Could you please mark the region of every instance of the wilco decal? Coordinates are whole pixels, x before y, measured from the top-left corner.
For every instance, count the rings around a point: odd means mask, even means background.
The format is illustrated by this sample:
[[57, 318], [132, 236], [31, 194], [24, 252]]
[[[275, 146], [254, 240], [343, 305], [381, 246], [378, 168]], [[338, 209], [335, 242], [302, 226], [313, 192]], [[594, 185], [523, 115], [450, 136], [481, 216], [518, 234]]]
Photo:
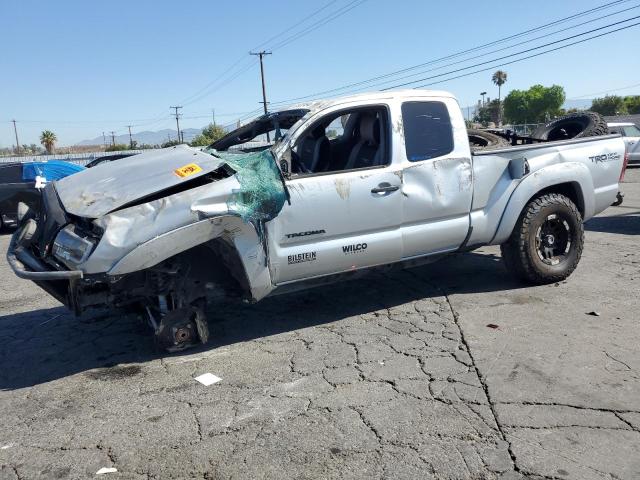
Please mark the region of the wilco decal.
[[326, 233], [324, 229], [319, 229], [321, 230], [317, 230], [287, 234], [286, 233], [286, 238], [294, 238], [308, 236], [322, 234]]
[[598, 163], [611, 161], [615, 161], [620, 159], [620, 154], [618, 153], [608, 153], [610, 154], [605, 154], [588, 157], [594, 163]]
[[307, 252], [288, 256], [288, 264], [296, 264], [315, 261], [316, 259], [316, 251], [312, 252]]
[[367, 243], [358, 243], [360, 244], [355, 244], [344, 246], [342, 248], [344, 254], [347, 255], [360, 253], [367, 249], [368, 246]]

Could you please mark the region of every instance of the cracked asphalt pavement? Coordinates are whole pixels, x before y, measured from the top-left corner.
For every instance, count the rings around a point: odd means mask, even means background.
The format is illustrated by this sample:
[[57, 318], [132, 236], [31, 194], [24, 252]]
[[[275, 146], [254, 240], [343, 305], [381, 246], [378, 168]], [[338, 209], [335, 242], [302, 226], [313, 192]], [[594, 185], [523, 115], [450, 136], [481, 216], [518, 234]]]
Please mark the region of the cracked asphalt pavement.
[[[565, 283], [531, 288], [510, 279], [501, 264], [497, 247], [485, 248], [421, 268], [371, 277], [243, 306], [225, 306], [210, 312], [213, 341], [205, 347], [175, 355], [157, 355], [145, 326], [128, 317], [96, 316], [76, 320], [35, 285], [15, 278], [3, 260], [0, 265], [0, 479], [92, 478], [101, 467], [118, 468], [105, 478], [147, 479], [310, 478], [469, 479], [640, 479], [640, 329], [638, 322], [640, 267], [640, 169], [628, 172], [625, 202], [587, 223], [585, 251], [579, 268]], [[223, 380], [206, 388], [192, 378], [209, 371]], [[0, 249], [5, 251], [10, 237], [0, 235]]]

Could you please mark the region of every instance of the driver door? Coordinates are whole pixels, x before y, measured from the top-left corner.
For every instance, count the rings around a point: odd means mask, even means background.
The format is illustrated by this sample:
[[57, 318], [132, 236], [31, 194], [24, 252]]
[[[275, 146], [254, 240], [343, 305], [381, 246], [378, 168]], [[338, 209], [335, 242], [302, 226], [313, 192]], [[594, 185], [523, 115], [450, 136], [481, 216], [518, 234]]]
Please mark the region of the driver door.
[[[388, 106], [376, 106], [375, 111], [379, 114], [381, 140], [376, 148], [382, 149], [376, 165], [365, 167], [353, 159], [360, 150], [354, 151], [363, 141], [359, 136], [358, 125], [353, 125], [340, 132], [335, 131], [335, 118], [357, 111], [361, 114], [362, 108], [342, 109], [336, 108], [318, 115], [317, 119], [310, 119], [307, 132], [313, 131], [316, 138], [322, 134], [321, 130], [326, 127], [327, 138], [331, 137], [331, 158], [310, 163], [317, 165], [349, 165], [355, 167], [345, 170], [306, 172], [292, 175], [286, 182], [291, 198], [291, 204], [286, 204], [278, 216], [267, 224], [270, 269], [274, 284], [284, 284], [304, 279], [357, 270], [363, 268], [400, 261], [402, 242], [400, 228], [402, 215], [401, 174], [391, 161], [392, 132], [390, 127]], [[343, 147], [349, 142], [341, 142], [340, 135], [353, 136], [354, 145], [348, 149]], [[342, 143], [343, 148], [332, 147]], [[304, 139], [305, 131], [298, 138]]]

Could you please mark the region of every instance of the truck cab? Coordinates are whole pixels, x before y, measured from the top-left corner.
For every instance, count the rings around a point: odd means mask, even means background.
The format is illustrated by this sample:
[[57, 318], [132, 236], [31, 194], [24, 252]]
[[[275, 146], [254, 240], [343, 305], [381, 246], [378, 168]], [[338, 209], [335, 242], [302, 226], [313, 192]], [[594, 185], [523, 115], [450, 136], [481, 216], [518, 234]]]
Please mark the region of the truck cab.
[[274, 283], [279, 285], [305, 278], [350, 271], [458, 249], [468, 235], [473, 187], [470, 151], [463, 118], [455, 97], [443, 92], [411, 92], [402, 95], [370, 94], [335, 102], [315, 109], [300, 125], [291, 129], [278, 149], [289, 173], [285, 182], [292, 200], [267, 227], [270, 241], [270, 262]]

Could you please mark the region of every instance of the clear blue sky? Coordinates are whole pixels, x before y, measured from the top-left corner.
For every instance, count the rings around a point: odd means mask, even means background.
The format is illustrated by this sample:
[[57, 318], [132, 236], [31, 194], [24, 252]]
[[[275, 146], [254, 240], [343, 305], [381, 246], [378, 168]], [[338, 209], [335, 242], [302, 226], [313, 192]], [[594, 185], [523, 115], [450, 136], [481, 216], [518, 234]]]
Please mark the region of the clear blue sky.
[[[18, 120], [20, 143], [36, 143], [43, 128], [55, 131], [62, 146], [101, 135], [102, 131], [126, 132], [126, 124], [135, 124], [134, 132], [176, 127], [169, 114], [171, 105], [184, 105], [182, 127], [201, 127], [207, 124], [214, 106], [219, 124], [236, 120], [236, 113], [257, 109], [260, 98], [259, 69], [255, 64], [231, 82], [189, 103], [190, 98], [237, 61], [250, 63], [249, 51], [330, 2], [281, 0], [277, 2], [208, 0], [181, 2], [154, 0], [92, 2], [73, 0], [1, 0], [0, 5], [0, 37], [2, 68], [0, 75], [0, 147], [14, 144], [12, 118]], [[431, 1], [421, 0], [370, 0], [294, 42], [275, 49], [265, 62], [269, 100], [278, 101], [337, 87], [470, 48], [606, 3], [602, 0], [542, 0], [526, 3], [482, 2], [466, 0]], [[513, 88], [523, 89], [535, 83], [564, 85], [569, 98], [640, 84], [640, 26], [612, 35], [503, 68], [509, 73], [503, 95]], [[598, 17], [599, 21], [519, 47], [482, 58], [486, 60], [640, 14], [640, 7], [608, 18], [602, 16], [640, 4], [630, 0], [615, 7], [541, 33], [548, 33]], [[454, 92], [463, 105], [473, 104], [484, 89], [494, 98], [498, 89], [490, 83], [491, 71], [431, 86]], [[308, 25], [349, 4], [352, 0], [337, 0], [309, 21]], [[295, 33], [295, 29], [263, 46], [267, 48]], [[640, 94], [640, 86], [615, 93]], [[434, 75], [469, 63], [425, 74]], [[240, 62], [231, 73], [246, 65]]]

